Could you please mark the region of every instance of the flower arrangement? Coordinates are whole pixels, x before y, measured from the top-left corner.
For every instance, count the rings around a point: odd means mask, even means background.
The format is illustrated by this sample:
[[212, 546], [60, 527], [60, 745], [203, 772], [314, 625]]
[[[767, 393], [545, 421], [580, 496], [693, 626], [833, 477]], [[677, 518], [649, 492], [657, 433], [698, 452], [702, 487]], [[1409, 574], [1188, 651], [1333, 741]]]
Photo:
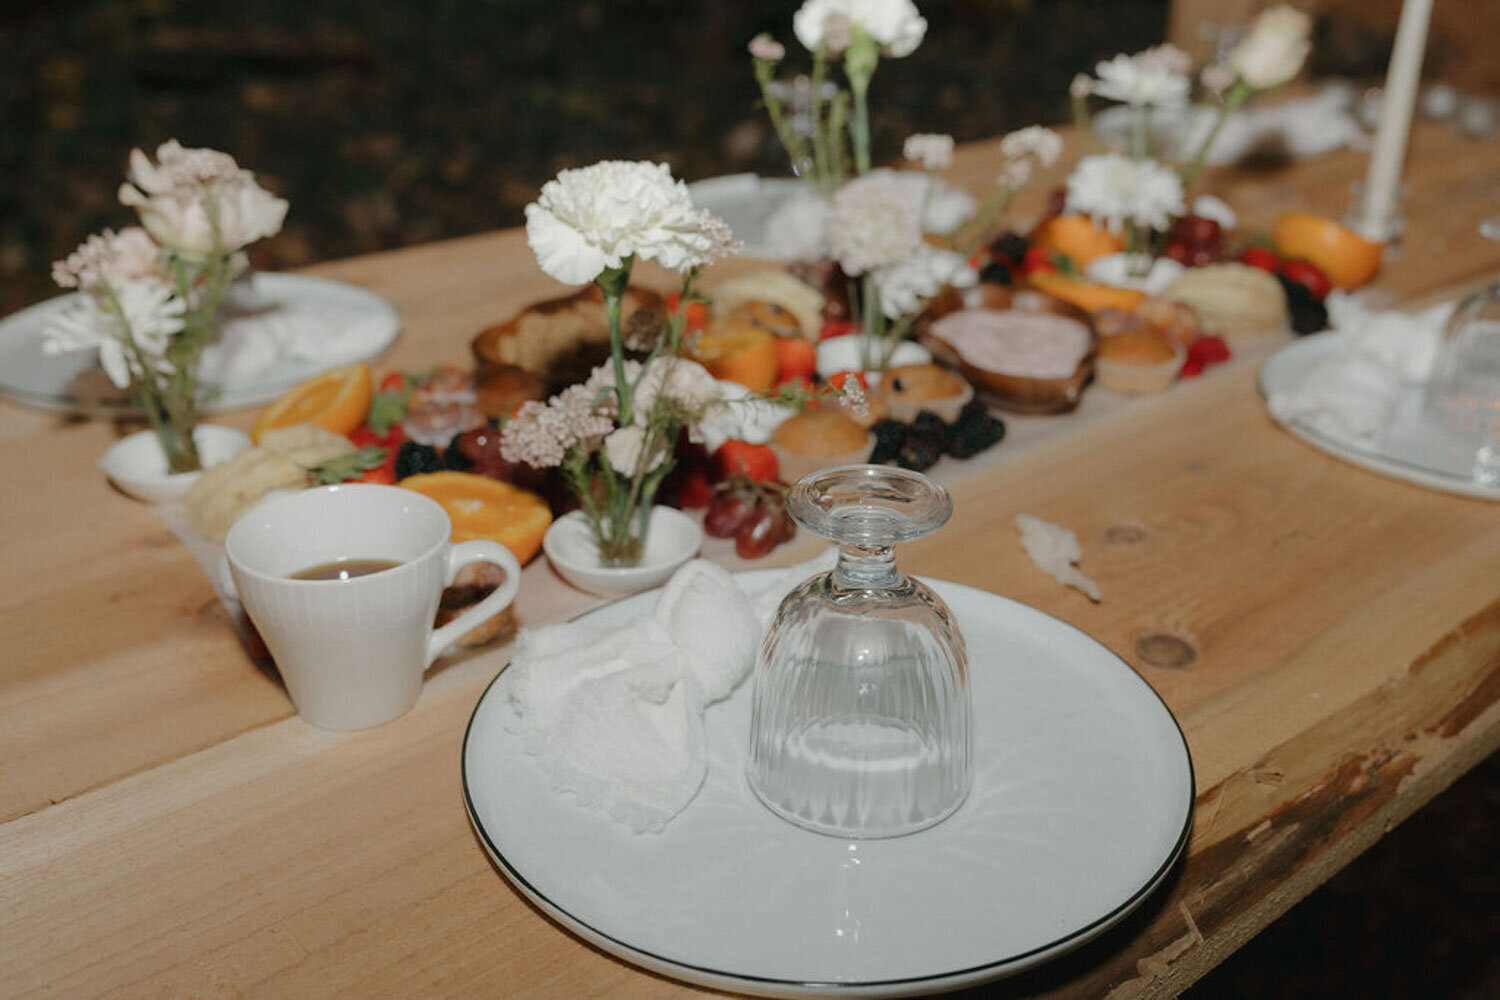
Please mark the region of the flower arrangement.
[[[808, 135], [794, 128], [773, 83], [787, 49], [768, 34], [757, 35], [748, 45], [753, 67], [769, 117], [797, 173], [821, 192], [821, 202], [791, 206], [807, 230], [801, 256], [830, 256], [852, 283], [849, 297], [855, 325], [865, 332], [863, 366], [882, 370], [927, 303], [945, 287], [964, 287], [978, 280], [968, 261], [1019, 189], [1029, 180], [1035, 164], [1050, 165], [1061, 152], [1061, 140], [1049, 130], [1033, 127], [1008, 135], [1000, 145], [1005, 161], [994, 190], [977, 206], [962, 198], [962, 219], [941, 212], [935, 228], [943, 246], [935, 246], [926, 236], [933, 231], [936, 172], [952, 166], [954, 146], [952, 136], [922, 133], [906, 138], [903, 156], [926, 172], [925, 182], [908, 184], [911, 173], [872, 169], [868, 98], [872, 81], [881, 59], [907, 57], [921, 44], [928, 26], [911, 0], [807, 0], [793, 17], [794, 35], [812, 56]], [[832, 80], [840, 69], [845, 87]]]
[[[651, 505], [670, 467], [680, 430], [695, 435], [708, 410], [722, 398], [719, 384], [702, 366], [678, 355], [685, 323], [682, 306], [692, 298], [694, 281], [703, 265], [735, 250], [728, 227], [710, 213], [695, 208], [685, 184], [673, 179], [667, 165], [644, 162], [604, 161], [585, 168], [565, 170], [543, 187], [537, 201], [526, 207], [526, 237], [544, 272], [567, 284], [595, 283], [603, 293], [610, 336], [610, 360], [583, 383], [571, 386], [545, 403], [528, 402], [501, 429], [501, 452], [506, 459], [541, 468], [559, 468], [590, 522], [602, 563], [626, 566], [638, 561], [643, 551]], [[621, 304], [635, 260], [648, 260], [684, 276], [679, 304], [641, 362], [626, 357], [626, 346], [621, 334]]]
[[119, 190], [119, 202], [135, 209], [142, 225], [90, 236], [73, 254], [52, 266], [56, 283], [83, 293], [49, 320], [43, 345], [47, 354], [97, 348], [102, 368], [117, 387], [134, 387], [135, 397], [159, 439], [171, 472], [193, 471], [201, 467], [194, 436], [200, 406], [199, 363], [203, 351], [218, 335], [218, 311], [231, 281], [246, 268], [245, 246], [279, 231], [289, 204], [265, 191], [229, 155], [214, 150], [185, 148], [173, 139], [158, 147], [155, 164], [138, 148], [130, 154], [128, 179]]
[[1078, 74], [1070, 88], [1075, 120], [1085, 129], [1093, 130], [1087, 100], [1092, 96], [1128, 106], [1131, 110], [1130, 150], [1107, 152], [1081, 158], [1067, 180], [1066, 210], [1086, 214], [1117, 235], [1124, 232], [1127, 253], [1149, 268], [1152, 234], [1165, 234], [1175, 219], [1187, 213], [1186, 193], [1200, 175], [1208, 154], [1228, 118], [1252, 97], [1286, 83], [1299, 72], [1310, 50], [1310, 20], [1305, 13], [1280, 5], [1260, 12], [1240, 41], [1223, 58], [1205, 67], [1199, 76], [1204, 90], [1217, 105], [1217, 112], [1192, 156], [1178, 168], [1154, 158], [1150, 141], [1150, 117], [1154, 110], [1179, 111], [1188, 105], [1192, 89], [1192, 58], [1172, 45], [1159, 45], [1133, 55], [1122, 54], [1096, 64], [1094, 77]]

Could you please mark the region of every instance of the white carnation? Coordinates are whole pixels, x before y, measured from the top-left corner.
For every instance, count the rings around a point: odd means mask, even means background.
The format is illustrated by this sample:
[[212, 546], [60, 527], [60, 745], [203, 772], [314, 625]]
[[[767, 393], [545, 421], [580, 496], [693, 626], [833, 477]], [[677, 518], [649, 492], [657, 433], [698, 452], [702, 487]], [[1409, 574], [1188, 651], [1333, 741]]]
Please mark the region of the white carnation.
[[729, 250], [727, 226], [708, 213], [695, 208], [685, 183], [673, 179], [667, 165], [644, 162], [602, 161], [588, 167], [563, 171], [543, 186], [539, 199], [525, 208], [527, 239], [543, 271], [566, 284], [586, 284], [608, 269], [619, 268], [632, 256], [652, 261], [669, 270], [685, 272], [705, 264]]
[[840, 52], [847, 44], [847, 25], [856, 25], [877, 42], [886, 55], [900, 58], [910, 54], [922, 43], [927, 26], [912, 0], [807, 0], [794, 16], [793, 27], [798, 40], [811, 52], [826, 44], [830, 54]]
[[1228, 65], [1253, 89], [1265, 89], [1277, 86], [1293, 78], [1300, 70], [1311, 48], [1309, 37], [1311, 21], [1307, 14], [1288, 6], [1282, 5], [1264, 11], [1256, 17], [1248, 33], [1229, 54]]
[[144, 227], [158, 242], [188, 254], [233, 253], [260, 239], [279, 232], [289, 204], [259, 187], [250, 171], [240, 169], [229, 155], [209, 149], [186, 149], [172, 139], [158, 147], [155, 165], [139, 148], [130, 153], [129, 180], [119, 188], [119, 202], [136, 210]]
[[1175, 171], [1156, 161], [1147, 159], [1137, 160], [1114, 152], [1082, 158], [1067, 180], [1067, 211], [1087, 214], [1117, 234], [1125, 224], [1141, 225], [1151, 229], [1165, 229], [1174, 216], [1182, 214], [1184, 207], [1183, 187], [1179, 175]]
[[1168, 47], [1159, 47], [1131, 56], [1122, 54], [1096, 65], [1096, 79], [1091, 88], [1095, 95], [1136, 107], [1149, 106], [1164, 108], [1179, 108], [1186, 105], [1190, 90], [1190, 82], [1185, 69], [1178, 71], [1179, 62], [1159, 49]]
[[923, 240], [918, 210], [900, 188], [883, 177], [866, 175], [849, 182], [834, 195], [827, 233], [830, 250], [847, 275], [854, 276], [905, 260]]

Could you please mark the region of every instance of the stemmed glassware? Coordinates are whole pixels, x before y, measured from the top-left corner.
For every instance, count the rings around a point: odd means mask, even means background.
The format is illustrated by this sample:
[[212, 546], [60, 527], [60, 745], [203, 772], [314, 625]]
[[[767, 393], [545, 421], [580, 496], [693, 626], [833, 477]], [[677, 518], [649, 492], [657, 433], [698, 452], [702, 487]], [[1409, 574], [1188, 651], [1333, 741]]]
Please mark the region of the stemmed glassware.
[[1428, 418], [1444, 428], [1472, 457], [1470, 476], [1482, 486], [1500, 486], [1500, 282], [1462, 299], [1448, 321], [1440, 341], [1424, 401]]
[[748, 777], [752, 789], [773, 812], [798, 825], [825, 834], [862, 838], [891, 837], [919, 830], [948, 817], [965, 799], [972, 783], [969, 679], [964, 641], [948, 608], [926, 585], [898, 571], [893, 548], [940, 528], [951, 515], [952, 501], [944, 487], [917, 473], [884, 466], [863, 465], [822, 470], [800, 480], [788, 493], [788, 509], [798, 522], [840, 544], [837, 566], [795, 588], [783, 601], [763, 645], [755, 670]]

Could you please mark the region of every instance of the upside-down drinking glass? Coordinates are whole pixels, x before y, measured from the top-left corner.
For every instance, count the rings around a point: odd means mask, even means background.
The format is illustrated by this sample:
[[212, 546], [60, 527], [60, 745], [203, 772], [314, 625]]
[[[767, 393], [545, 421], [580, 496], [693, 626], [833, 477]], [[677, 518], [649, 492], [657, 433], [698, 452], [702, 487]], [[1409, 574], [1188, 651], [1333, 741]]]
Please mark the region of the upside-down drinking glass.
[[964, 641], [946, 604], [924, 584], [899, 572], [892, 547], [940, 528], [952, 513], [952, 501], [944, 488], [921, 474], [884, 466], [862, 465], [822, 470], [803, 478], [789, 491], [788, 508], [798, 522], [840, 544], [837, 567], [802, 584], [785, 597], [756, 660], [748, 774], [750, 786], [772, 811], [799, 826], [830, 835], [862, 838], [895, 837], [933, 825], [957, 809], [971, 788], [970, 690]]
[[1472, 457], [1471, 476], [1475, 482], [1487, 486], [1500, 486], [1500, 282], [1461, 300], [1446, 325], [1425, 395], [1427, 415], [1447, 430]]

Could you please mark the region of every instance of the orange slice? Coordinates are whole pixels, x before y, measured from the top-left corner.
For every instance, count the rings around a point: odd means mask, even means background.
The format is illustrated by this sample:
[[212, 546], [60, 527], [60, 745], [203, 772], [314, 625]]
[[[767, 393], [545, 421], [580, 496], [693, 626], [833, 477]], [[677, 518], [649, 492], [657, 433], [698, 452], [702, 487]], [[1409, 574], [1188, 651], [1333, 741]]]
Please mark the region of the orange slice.
[[552, 521], [551, 511], [546, 501], [536, 494], [511, 484], [485, 476], [460, 471], [443, 471], [413, 475], [399, 481], [397, 486], [418, 492], [438, 502], [446, 510], [452, 523], [452, 539], [455, 543], [476, 539], [491, 539], [507, 547], [523, 565], [541, 548], [543, 537]]
[[766, 391], [775, 383], [778, 367], [778, 351], [774, 335], [759, 326], [727, 325], [712, 327], [691, 342], [688, 351], [690, 357], [701, 364], [717, 378], [738, 383], [754, 391]]
[[324, 371], [296, 385], [274, 401], [261, 412], [252, 430], [252, 440], [258, 443], [263, 434], [268, 431], [299, 424], [313, 424], [338, 434], [348, 435], [362, 424], [367, 414], [372, 398], [372, 376], [367, 364], [357, 363]]
[[1092, 313], [1109, 307], [1130, 313], [1147, 297], [1143, 291], [1091, 282], [1054, 272], [1034, 271], [1026, 279], [1037, 289]]
[[1031, 234], [1031, 242], [1051, 252], [1068, 255], [1080, 270], [1095, 258], [1124, 250], [1124, 241], [1098, 225], [1087, 215], [1066, 214], [1051, 217], [1039, 225]]
[[1383, 245], [1366, 239], [1333, 219], [1307, 212], [1290, 212], [1280, 215], [1271, 234], [1277, 250], [1285, 258], [1306, 260], [1324, 272], [1334, 287], [1344, 289], [1360, 287], [1371, 279], [1379, 266]]

